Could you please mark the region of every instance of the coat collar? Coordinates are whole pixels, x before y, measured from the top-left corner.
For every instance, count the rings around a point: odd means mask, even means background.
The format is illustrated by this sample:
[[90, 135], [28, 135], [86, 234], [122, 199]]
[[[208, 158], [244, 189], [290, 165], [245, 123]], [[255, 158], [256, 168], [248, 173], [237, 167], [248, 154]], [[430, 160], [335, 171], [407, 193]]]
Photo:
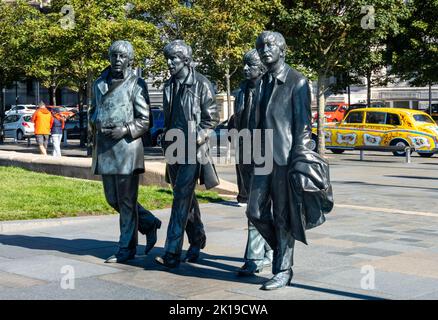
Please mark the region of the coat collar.
[[[183, 85], [191, 86], [194, 84], [195, 80], [195, 70], [191, 67], [189, 67], [189, 72], [184, 81], [182, 84]], [[167, 85], [169, 86], [172, 84], [174, 84], [176, 80], [174, 76], [173, 76], [168, 80]]]
[[[100, 76], [96, 81], [96, 84], [98, 88], [102, 95], [104, 95], [108, 93], [109, 89], [109, 83], [108, 85], [110, 74], [111, 68], [109, 65], [108, 67], [104, 69]], [[122, 83], [124, 83], [128, 80], [134, 75], [135, 75], [131, 70], [127, 76]]]
[[289, 70], [288, 65], [287, 67], [286, 63], [283, 63], [283, 65], [279, 72], [275, 73], [271, 73], [272, 76], [276, 78], [279, 82], [284, 83], [286, 82], [287, 77]]

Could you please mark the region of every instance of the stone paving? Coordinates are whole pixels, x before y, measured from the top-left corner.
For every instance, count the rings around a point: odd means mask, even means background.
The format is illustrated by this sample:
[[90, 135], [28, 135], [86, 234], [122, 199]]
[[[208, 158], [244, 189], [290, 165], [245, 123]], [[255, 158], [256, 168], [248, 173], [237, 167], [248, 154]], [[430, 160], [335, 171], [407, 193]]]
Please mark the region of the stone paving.
[[[201, 209], [207, 234], [207, 245], [198, 263], [182, 263], [179, 269], [170, 271], [156, 264], [153, 257], [162, 254], [170, 209], [154, 211], [163, 221], [157, 245], [148, 256], [142, 256], [146, 239], [141, 236], [136, 259], [126, 264], [105, 264], [104, 260], [116, 250], [118, 234], [118, 216], [85, 217], [38, 221], [31, 224], [12, 222], [1, 222], [4, 231], [0, 234], [0, 299], [209, 299], [218, 300], [243, 299], [438, 299], [438, 176], [435, 171], [437, 160], [416, 158], [412, 164], [404, 164], [401, 159], [388, 156], [375, 156], [372, 161], [359, 161], [356, 154], [329, 157], [336, 205], [323, 226], [308, 231], [309, 245], [296, 244], [293, 286], [272, 292], [258, 290], [262, 283], [272, 276], [269, 269], [253, 277], [243, 278], [236, 276], [235, 270], [242, 264], [247, 226], [243, 208], [237, 206], [234, 201], [202, 205]], [[218, 172], [233, 170], [219, 167]], [[74, 270], [74, 281], [69, 278]]]

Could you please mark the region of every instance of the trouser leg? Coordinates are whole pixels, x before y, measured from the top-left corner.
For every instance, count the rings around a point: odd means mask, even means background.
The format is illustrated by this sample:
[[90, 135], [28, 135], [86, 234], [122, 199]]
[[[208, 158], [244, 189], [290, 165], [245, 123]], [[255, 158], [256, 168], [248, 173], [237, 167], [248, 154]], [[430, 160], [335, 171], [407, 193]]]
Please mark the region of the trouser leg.
[[138, 210], [137, 206], [138, 188], [139, 179], [138, 175], [103, 175], [102, 177], [104, 188], [106, 198], [108, 202], [120, 215], [119, 221], [120, 227], [119, 247], [123, 250], [135, 250], [138, 240], [137, 234], [138, 226]]
[[54, 134], [52, 135], [53, 145], [53, 151], [52, 155], [55, 157], [60, 157], [61, 155], [61, 147], [60, 147], [62, 135], [60, 134]]
[[290, 219], [287, 187], [288, 181], [287, 176], [288, 166], [278, 166], [274, 164], [272, 180], [276, 182], [271, 184], [271, 191], [273, 207], [273, 214], [275, 233], [277, 241], [276, 242], [277, 244], [274, 248], [273, 273], [275, 274], [292, 268], [293, 264], [293, 257], [295, 240], [292, 235], [290, 225], [291, 227]]
[[173, 187], [173, 194], [174, 198], [167, 232], [167, 236], [165, 248], [165, 251], [176, 255], [181, 255], [184, 237], [184, 233], [192, 206], [196, 182], [199, 176], [200, 167], [199, 164], [176, 164], [172, 165], [168, 165], [170, 175]]
[[246, 261], [250, 260], [255, 261], [262, 262], [264, 258], [265, 254], [265, 244], [266, 242], [262, 236], [257, 230], [255, 226], [248, 219], [248, 235], [247, 242], [244, 259]]
[[192, 196], [192, 203], [189, 214], [185, 230], [187, 234], [190, 245], [197, 246], [201, 247], [201, 249], [205, 247], [206, 237], [203, 223], [202, 223], [200, 210], [198, 202], [194, 193]]
[[139, 222], [138, 229], [140, 233], [145, 234], [153, 227], [155, 226], [155, 221], [159, 218], [156, 218], [154, 214], [150, 211], [144, 208], [141, 204], [137, 203], [138, 217]]
[[274, 223], [271, 208], [271, 197], [270, 193], [271, 175], [254, 175], [252, 178], [247, 209], [246, 213], [248, 218], [262, 236], [272, 248], [275, 248], [277, 244], [277, 239], [275, 233]]
[[43, 142], [44, 140], [43, 144], [46, 151], [47, 151], [48, 147], [49, 139], [50, 136], [48, 135], [43, 135]]
[[241, 169], [241, 165], [237, 164], [236, 163], [235, 169], [236, 167], [236, 173], [238, 189], [237, 201], [240, 203], [247, 203], [248, 198], [247, 191], [245, 187], [244, 178], [243, 176], [244, 174]]

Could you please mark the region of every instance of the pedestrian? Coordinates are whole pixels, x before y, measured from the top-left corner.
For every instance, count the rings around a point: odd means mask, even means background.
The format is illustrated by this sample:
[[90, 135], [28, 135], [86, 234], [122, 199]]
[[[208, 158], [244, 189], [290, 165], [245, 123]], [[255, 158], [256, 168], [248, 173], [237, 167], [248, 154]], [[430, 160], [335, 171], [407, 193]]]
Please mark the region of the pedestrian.
[[34, 132], [40, 153], [47, 156], [47, 150], [49, 138], [53, 121], [52, 113], [46, 108], [46, 105], [41, 101], [37, 109], [32, 116], [31, 121], [35, 124], [35, 128]]
[[53, 151], [52, 155], [55, 157], [61, 157], [61, 142], [63, 134], [63, 130], [65, 126], [65, 119], [59, 111], [59, 109], [54, 108], [53, 111], [52, 115], [53, 117], [53, 121], [51, 129], [51, 134], [53, 146]]

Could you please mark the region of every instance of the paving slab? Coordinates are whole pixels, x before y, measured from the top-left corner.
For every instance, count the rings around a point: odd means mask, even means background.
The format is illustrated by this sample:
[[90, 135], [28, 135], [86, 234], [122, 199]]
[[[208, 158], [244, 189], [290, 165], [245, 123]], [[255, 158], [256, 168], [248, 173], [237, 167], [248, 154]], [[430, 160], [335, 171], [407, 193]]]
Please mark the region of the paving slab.
[[4, 262], [0, 264], [0, 270], [7, 272], [25, 276], [31, 278], [49, 281], [60, 281], [65, 276], [67, 271], [71, 266], [74, 273], [74, 277], [78, 279], [82, 278], [111, 273], [120, 272], [120, 270], [105, 266], [81, 262], [74, 259], [68, 259], [54, 255], [39, 255], [21, 259], [15, 259], [9, 262]]

